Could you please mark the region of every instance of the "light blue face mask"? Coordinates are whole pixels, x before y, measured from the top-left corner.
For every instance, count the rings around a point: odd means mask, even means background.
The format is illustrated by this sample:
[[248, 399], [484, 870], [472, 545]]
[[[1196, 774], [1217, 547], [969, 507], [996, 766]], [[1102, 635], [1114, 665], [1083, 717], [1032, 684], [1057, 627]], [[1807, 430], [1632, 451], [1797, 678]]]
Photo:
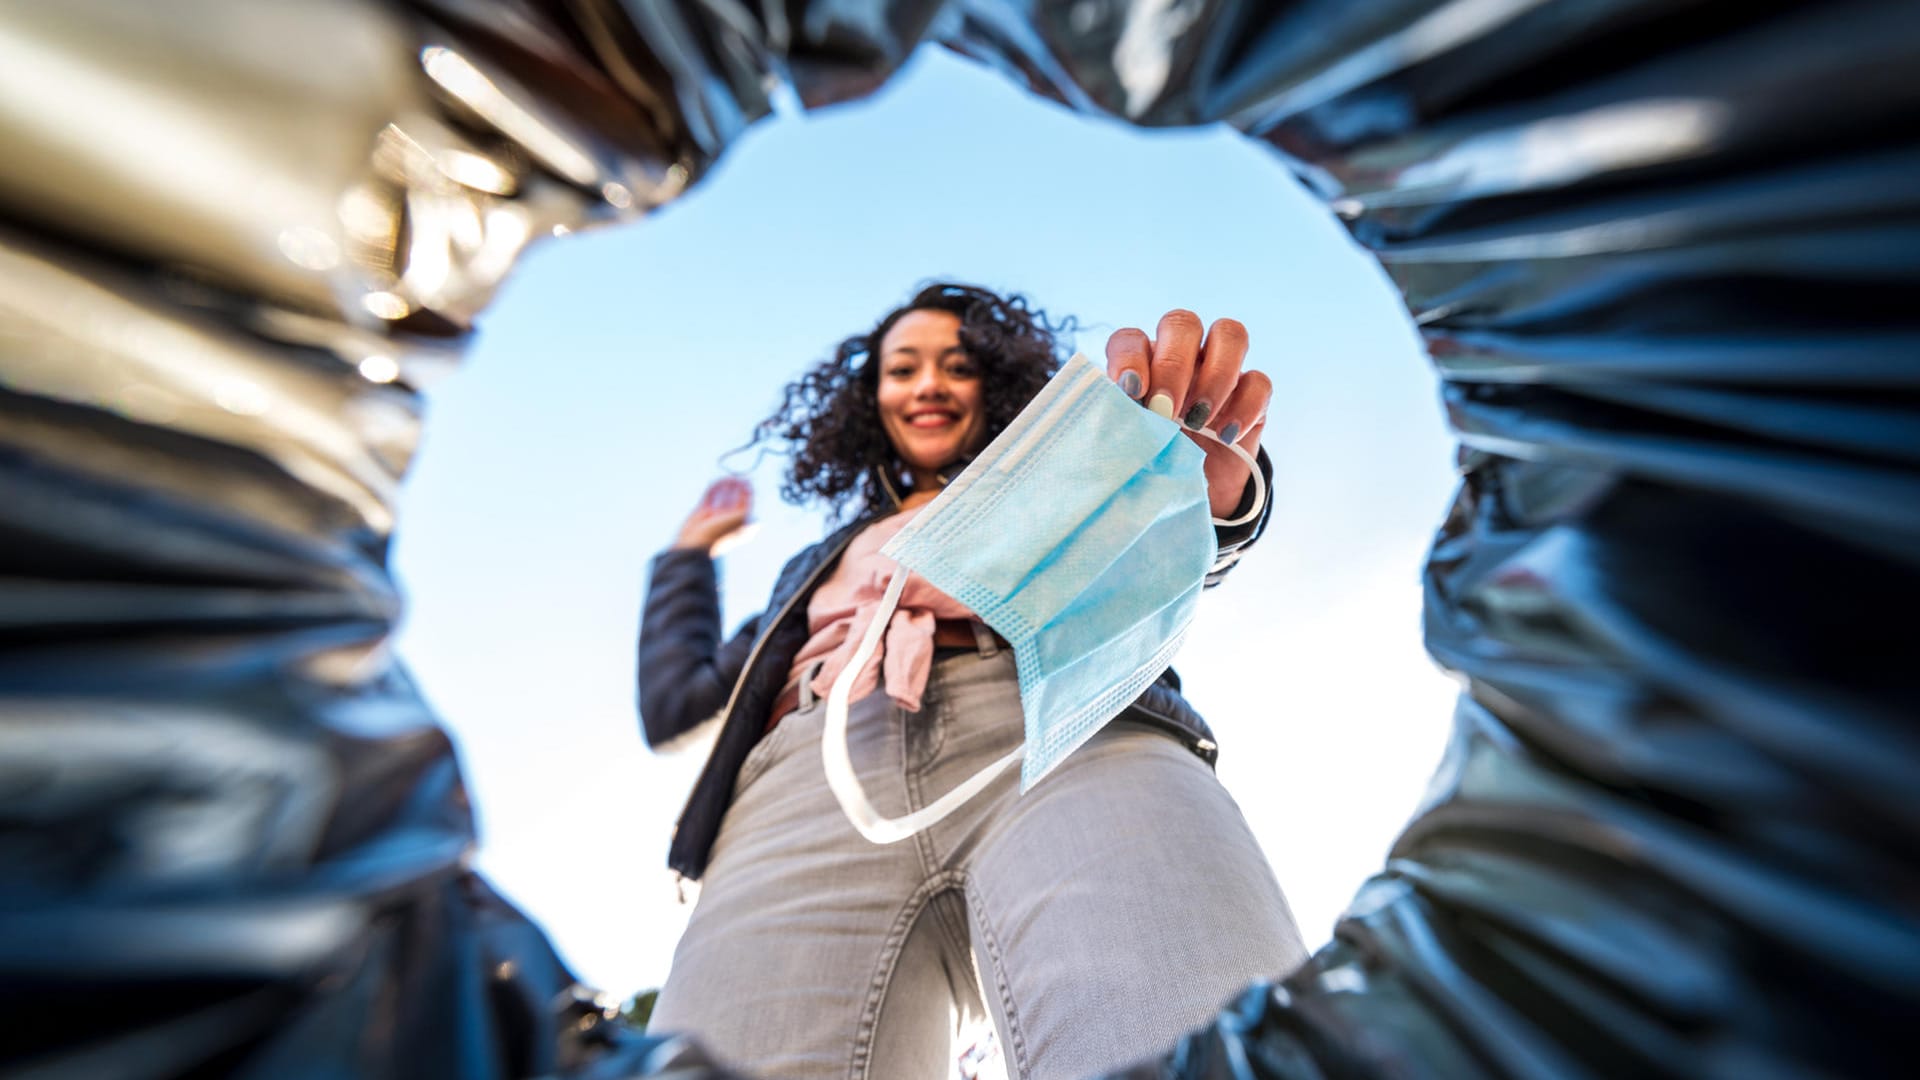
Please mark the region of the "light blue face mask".
[[[967, 468], [880, 550], [899, 564], [872, 623], [829, 693], [822, 752], [828, 783], [855, 828], [877, 844], [904, 839], [945, 817], [1019, 759], [1024, 793], [1125, 708], [1168, 667], [1188, 628], [1217, 549], [1201, 450], [1176, 425], [1131, 401], [1096, 365], [1077, 354]], [[884, 818], [875, 810], [854, 774], [846, 737], [850, 690], [884, 633], [911, 571], [969, 608], [1013, 646], [1027, 741], [931, 804], [899, 819]], [[1222, 442], [1248, 462], [1258, 494], [1249, 514], [1219, 525], [1240, 525], [1260, 514], [1267, 494], [1259, 470], [1245, 450]]]

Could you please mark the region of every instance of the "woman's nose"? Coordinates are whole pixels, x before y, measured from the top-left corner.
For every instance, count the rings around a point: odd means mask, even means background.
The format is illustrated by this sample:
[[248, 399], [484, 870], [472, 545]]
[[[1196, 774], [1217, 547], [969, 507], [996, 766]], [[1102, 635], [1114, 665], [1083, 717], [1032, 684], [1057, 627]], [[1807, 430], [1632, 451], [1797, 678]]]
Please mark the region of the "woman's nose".
[[944, 397], [947, 392], [947, 381], [945, 374], [936, 370], [923, 373], [915, 385], [915, 396], [921, 398], [935, 398]]

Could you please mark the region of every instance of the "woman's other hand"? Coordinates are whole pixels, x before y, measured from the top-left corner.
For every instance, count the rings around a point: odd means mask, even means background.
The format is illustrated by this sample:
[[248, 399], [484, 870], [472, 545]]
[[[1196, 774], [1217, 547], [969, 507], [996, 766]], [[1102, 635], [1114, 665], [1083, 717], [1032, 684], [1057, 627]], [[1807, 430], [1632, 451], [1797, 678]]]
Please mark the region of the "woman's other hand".
[[1196, 313], [1178, 308], [1162, 316], [1153, 339], [1137, 328], [1120, 329], [1111, 336], [1106, 347], [1109, 374], [1123, 390], [1158, 414], [1179, 421], [1205, 453], [1211, 511], [1216, 517], [1227, 518], [1238, 506], [1249, 478], [1249, 468], [1240, 458], [1197, 431], [1208, 427], [1252, 456], [1258, 448], [1272, 391], [1272, 380], [1260, 371], [1242, 371], [1249, 345], [1246, 327], [1233, 319], [1219, 319], [1206, 329]]
[[683, 525], [674, 544], [675, 548], [705, 551], [711, 555], [718, 544], [740, 530], [747, 522], [751, 512], [753, 494], [751, 485], [745, 480], [737, 477], [725, 477], [709, 485], [696, 507]]

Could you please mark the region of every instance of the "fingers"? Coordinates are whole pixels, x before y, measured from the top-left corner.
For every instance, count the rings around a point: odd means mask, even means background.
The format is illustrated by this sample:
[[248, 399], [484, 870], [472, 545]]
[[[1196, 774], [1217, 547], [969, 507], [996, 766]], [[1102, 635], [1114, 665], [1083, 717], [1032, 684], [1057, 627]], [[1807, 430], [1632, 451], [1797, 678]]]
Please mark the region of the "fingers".
[[1142, 399], [1146, 389], [1151, 357], [1151, 341], [1144, 332], [1136, 328], [1127, 328], [1113, 333], [1107, 342], [1108, 374], [1128, 396], [1137, 400]]
[[1248, 335], [1243, 325], [1233, 319], [1222, 319], [1215, 322], [1209, 330], [1178, 415], [1190, 431], [1206, 427], [1223, 411], [1241, 378], [1241, 370], [1248, 351]]
[[[1166, 419], [1177, 419], [1192, 431], [1218, 424], [1239, 384], [1249, 345], [1247, 329], [1235, 319], [1221, 319], [1204, 331], [1200, 318], [1189, 310], [1174, 309], [1161, 318], [1154, 339], [1134, 327], [1113, 333], [1107, 344], [1108, 373], [1124, 392]], [[1242, 428], [1265, 407], [1263, 398], [1252, 413], [1238, 415]], [[1262, 383], [1261, 392], [1270, 392], [1270, 383]]]
[[709, 514], [738, 511], [743, 517], [751, 509], [752, 489], [750, 482], [738, 477], [724, 477], [707, 486], [696, 512]]
[[1149, 409], [1164, 418], [1171, 419], [1182, 414], [1188, 399], [1194, 372], [1201, 355], [1203, 325], [1198, 316], [1186, 309], [1176, 309], [1164, 315], [1159, 322], [1150, 363], [1146, 402]]
[[[1250, 476], [1248, 465], [1235, 455], [1216, 444], [1203, 440], [1202, 445], [1206, 453], [1205, 471], [1207, 475], [1210, 509], [1214, 517], [1224, 519], [1234, 514], [1243, 498]], [[1250, 455], [1257, 452], [1266, 421], [1262, 418], [1238, 436], [1235, 444]]]
[[1247, 446], [1247, 441], [1263, 423], [1272, 396], [1272, 381], [1265, 373], [1257, 370], [1239, 374], [1237, 383], [1225, 397], [1224, 403], [1212, 414], [1212, 426], [1224, 442], [1240, 444], [1250, 452], [1258, 446], [1257, 439]]
[[728, 476], [717, 480], [709, 485], [691, 514], [682, 526], [674, 544], [676, 548], [702, 550], [712, 555], [720, 541], [738, 533], [750, 520], [752, 501], [752, 486], [745, 478]]

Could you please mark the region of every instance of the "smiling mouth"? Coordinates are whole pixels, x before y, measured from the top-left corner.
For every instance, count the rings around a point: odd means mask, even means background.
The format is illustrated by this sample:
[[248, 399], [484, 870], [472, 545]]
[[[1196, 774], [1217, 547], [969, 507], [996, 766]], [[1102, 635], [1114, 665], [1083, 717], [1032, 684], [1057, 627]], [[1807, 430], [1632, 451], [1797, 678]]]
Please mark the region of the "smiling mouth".
[[959, 418], [956, 414], [930, 411], [909, 415], [906, 419], [907, 425], [914, 428], [937, 428], [957, 423]]

